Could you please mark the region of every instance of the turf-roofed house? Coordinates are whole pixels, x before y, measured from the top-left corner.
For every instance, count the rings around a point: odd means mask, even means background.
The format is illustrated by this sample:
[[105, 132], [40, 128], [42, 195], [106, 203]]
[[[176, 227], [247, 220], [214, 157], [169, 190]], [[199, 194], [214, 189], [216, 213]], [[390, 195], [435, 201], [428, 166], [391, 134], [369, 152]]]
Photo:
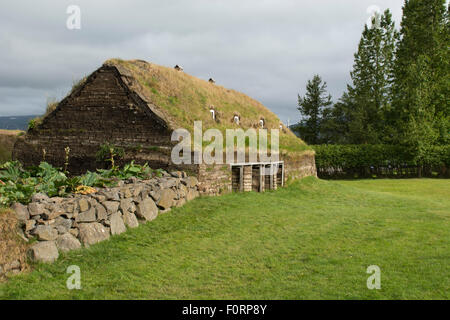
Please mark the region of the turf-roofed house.
[[[15, 144], [13, 157], [27, 165], [35, 165], [44, 160], [56, 166], [63, 167], [67, 162], [70, 173], [79, 173], [104, 166], [98, 159], [99, 150], [107, 144], [123, 151], [117, 162], [125, 163], [133, 160], [138, 163], [147, 163], [153, 168], [162, 168], [170, 170], [184, 170], [198, 177], [200, 193], [215, 194], [232, 191], [263, 191], [284, 185], [286, 181], [316, 174], [314, 152], [281, 123], [280, 119], [260, 103], [239, 92], [225, 88], [212, 81], [205, 81], [189, 75], [178, 68], [169, 68], [139, 60], [126, 61], [119, 59], [111, 59], [75, 86], [66, 98], [59, 102], [53, 110], [37, 121]], [[195, 121], [202, 121], [202, 131], [212, 128], [220, 130], [225, 138], [226, 129], [240, 129], [246, 130], [250, 128], [279, 129], [279, 163], [252, 162], [213, 164], [175, 164], [171, 157], [172, 148], [178, 143], [171, 140], [174, 129], [185, 128], [193, 134]], [[264, 175], [270, 165], [280, 166], [275, 176]]]

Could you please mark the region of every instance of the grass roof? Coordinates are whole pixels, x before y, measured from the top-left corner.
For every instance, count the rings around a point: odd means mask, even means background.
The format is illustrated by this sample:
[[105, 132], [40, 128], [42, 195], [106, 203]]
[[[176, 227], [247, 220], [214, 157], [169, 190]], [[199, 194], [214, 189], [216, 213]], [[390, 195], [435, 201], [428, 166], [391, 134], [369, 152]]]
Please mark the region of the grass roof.
[[[141, 96], [149, 105], [151, 109], [165, 120], [171, 129], [184, 128], [192, 132], [194, 121], [202, 120], [204, 130], [215, 127], [224, 133], [226, 129], [235, 128], [241, 128], [245, 130], [249, 128], [259, 128], [259, 119], [264, 119], [265, 127], [269, 129], [279, 129], [281, 122], [277, 116], [259, 102], [242, 93], [195, 77], [181, 71], [140, 60], [132, 60], [110, 59], [103, 64], [107, 66], [115, 66], [131, 89]], [[285, 125], [280, 132], [280, 149], [287, 151], [303, 151], [309, 149], [304, 142], [293, 134]], [[217, 121], [213, 120], [210, 111], [211, 106], [216, 111]], [[240, 117], [239, 125], [233, 122], [235, 114]]]

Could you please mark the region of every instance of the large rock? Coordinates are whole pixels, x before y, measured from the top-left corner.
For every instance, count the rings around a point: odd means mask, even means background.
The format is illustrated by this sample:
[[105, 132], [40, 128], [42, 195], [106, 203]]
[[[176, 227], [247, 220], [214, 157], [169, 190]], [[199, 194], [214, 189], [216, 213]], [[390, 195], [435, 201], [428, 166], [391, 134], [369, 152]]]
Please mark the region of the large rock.
[[146, 198], [137, 205], [136, 212], [137, 217], [138, 217], [145, 220], [145, 221], [149, 221], [153, 220], [157, 217], [158, 213], [158, 209], [154, 201], [150, 198]]
[[107, 212], [104, 206], [100, 204], [97, 204], [95, 208], [96, 210], [96, 214], [98, 222], [99, 221], [106, 220], [107, 218]]
[[47, 211], [43, 213], [43, 217], [47, 220], [51, 220], [56, 218], [60, 216], [65, 213], [65, 210], [59, 204], [55, 204], [53, 205], [48, 205], [47, 207]]
[[176, 179], [172, 178], [161, 178], [159, 184], [162, 190], [163, 189], [167, 189], [172, 187], [176, 185]]
[[117, 212], [119, 208], [120, 203], [115, 201], [105, 201], [103, 204], [107, 211], [108, 215], [110, 215]]
[[86, 200], [88, 199], [80, 199], [78, 202], [79, 211], [82, 212], [89, 210], [89, 206], [90, 206], [88, 201]]
[[55, 219], [54, 226], [62, 226], [68, 229], [70, 229], [72, 226], [72, 221], [71, 219], [67, 219], [62, 217], [58, 217]]
[[81, 248], [81, 244], [79, 240], [69, 233], [66, 233], [59, 236], [58, 237], [56, 241], [57, 248], [61, 251], [66, 252], [71, 250], [75, 250]]
[[93, 193], [92, 198], [97, 200], [98, 202], [102, 202], [106, 201], [106, 196], [101, 194], [94, 194]]
[[35, 229], [33, 233], [38, 237], [38, 240], [43, 241], [50, 241], [55, 240], [58, 236], [58, 231], [54, 228], [52, 226], [46, 225], [38, 225]]
[[120, 189], [120, 196], [122, 199], [127, 198], [131, 198], [132, 196], [132, 194], [130, 188], [126, 187], [124, 187]]
[[190, 176], [190, 177], [185, 178], [181, 180], [183, 184], [184, 184], [189, 188], [190, 188], [194, 187], [198, 185], [198, 179], [195, 177]]
[[180, 198], [185, 198], [187, 194], [188, 190], [188, 189], [184, 184], [180, 184], [179, 187], [178, 191], [179, 197]]
[[35, 216], [40, 215], [46, 212], [44, 205], [36, 202], [33, 202], [28, 204], [28, 210], [30, 214], [30, 216]]
[[117, 213], [113, 213], [110, 218], [110, 222], [111, 234], [114, 235], [120, 234], [126, 231], [126, 228], [120, 212], [115, 212]]
[[75, 220], [78, 222], [94, 222], [97, 220], [96, 215], [96, 209], [93, 207], [92, 207], [87, 211], [81, 212], [76, 218]]
[[31, 202], [45, 202], [49, 201], [49, 197], [46, 194], [42, 193], [37, 193], [33, 195], [31, 199]]
[[79, 225], [79, 237], [84, 246], [88, 247], [90, 245], [106, 240], [110, 237], [110, 229], [97, 222], [92, 223], [83, 223]]
[[187, 201], [190, 201], [194, 199], [199, 196], [199, 192], [196, 190], [190, 188], [187, 193], [186, 198]]
[[72, 226], [72, 220], [70, 219], [66, 219], [62, 217], [57, 217], [53, 225], [55, 227], [59, 234], [63, 234], [69, 232]]
[[129, 212], [135, 212], [136, 208], [133, 202], [133, 199], [129, 198], [125, 199], [122, 199], [120, 202], [120, 207], [119, 207], [122, 212], [122, 213]]
[[14, 210], [16, 218], [20, 221], [22, 222], [26, 222], [30, 217], [27, 207], [20, 203], [15, 202], [11, 207], [12, 210]]
[[163, 190], [162, 190], [160, 199], [158, 200], [157, 205], [165, 210], [172, 207], [174, 202], [174, 197], [175, 199], [176, 195], [174, 191], [170, 189], [165, 189]]
[[64, 215], [65, 216], [68, 218], [72, 218], [74, 215], [75, 210], [76, 212], [76, 206], [74, 202], [67, 202], [69, 203], [65, 203], [63, 206], [65, 212]]
[[28, 254], [31, 260], [36, 261], [42, 262], [49, 263], [56, 261], [58, 259], [59, 255], [57, 247], [54, 241], [43, 241], [35, 244], [28, 250]]
[[[152, 198], [155, 201], [159, 201], [160, 197], [161, 199], [161, 194], [162, 192], [160, 188], [159, 187], [149, 192], [149, 194]], [[144, 199], [147, 197], [142, 197], [142, 199]]]
[[182, 178], [183, 176], [182, 172], [180, 171], [172, 171], [174, 172], [170, 172], [171, 176], [175, 177], [176, 178]]
[[141, 186], [137, 186], [131, 189], [132, 193], [132, 194], [134, 198], [138, 198], [143, 189]]
[[120, 200], [119, 191], [119, 190], [115, 188], [108, 191], [102, 191], [101, 195], [103, 195], [105, 196], [107, 200], [113, 200], [118, 201]]
[[36, 224], [36, 221], [34, 220], [27, 220], [25, 223], [24, 227], [24, 231], [27, 232], [28, 232], [35, 228]]
[[123, 218], [125, 225], [126, 225], [131, 228], [134, 228], [139, 226], [139, 223], [134, 213], [129, 212], [125, 212], [124, 214], [123, 212]]

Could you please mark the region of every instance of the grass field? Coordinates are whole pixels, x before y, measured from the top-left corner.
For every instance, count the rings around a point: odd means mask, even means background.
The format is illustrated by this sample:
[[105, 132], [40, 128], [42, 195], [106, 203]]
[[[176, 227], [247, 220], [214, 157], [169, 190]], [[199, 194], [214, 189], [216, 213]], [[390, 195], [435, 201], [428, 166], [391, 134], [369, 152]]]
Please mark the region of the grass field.
[[[393, 180], [323, 181], [312, 178], [307, 178], [281, 190], [263, 193], [233, 194], [212, 198], [199, 198], [145, 225], [87, 249], [63, 255], [52, 265], [37, 265], [34, 272], [16, 277], [0, 286], [0, 299], [284, 299], [450, 299], [450, 180]], [[81, 269], [82, 289], [69, 291], [66, 287], [66, 268], [71, 265], [78, 265]], [[365, 284], [369, 275], [365, 272], [369, 265], [378, 265], [381, 269], [381, 290], [369, 290]]]

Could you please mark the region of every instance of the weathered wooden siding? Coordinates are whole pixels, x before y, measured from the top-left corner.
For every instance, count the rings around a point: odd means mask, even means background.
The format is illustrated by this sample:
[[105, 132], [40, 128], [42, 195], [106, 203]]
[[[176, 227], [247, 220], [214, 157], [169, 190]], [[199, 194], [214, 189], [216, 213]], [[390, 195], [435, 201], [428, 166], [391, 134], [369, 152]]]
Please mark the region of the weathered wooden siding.
[[95, 155], [101, 144], [108, 143], [129, 148], [139, 147], [170, 146], [170, 133], [147, 108], [138, 103], [116, 75], [114, 69], [106, 68], [101, 68], [88, 79], [84, 87], [61, 102], [57, 109], [45, 118], [42, 123], [35, 129], [31, 130], [17, 142], [12, 156], [27, 165], [38, 164], [43, 158], [43, 148], [46, 152], [45, 160], [57, 166], [63, 166], [65, 157], [64, 148], [70, 147], [69, 171], [78, 172], [96, 168], [100, 165], [95, 162]]

